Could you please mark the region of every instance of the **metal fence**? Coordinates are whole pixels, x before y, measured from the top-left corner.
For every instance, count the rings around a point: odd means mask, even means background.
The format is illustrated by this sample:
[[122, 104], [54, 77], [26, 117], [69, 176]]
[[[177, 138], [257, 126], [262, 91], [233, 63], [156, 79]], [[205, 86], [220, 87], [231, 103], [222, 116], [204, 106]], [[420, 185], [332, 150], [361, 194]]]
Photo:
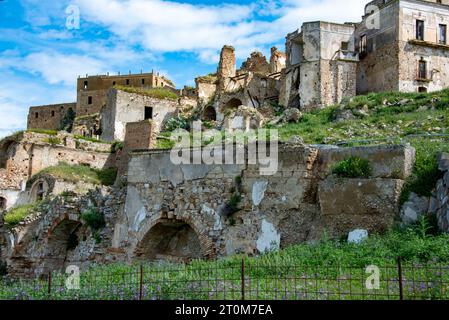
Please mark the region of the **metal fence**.
[[146, 266], [128, 267], [112, 272], [87, 271], [81, 274], [79, 280], [79, 288], [75, 289], [67, 287], [68, 280], [72, 276], [59, 273], [50, 273], [40, 279], [0, 280], [0, 300], [26, 299], [57, 300], [445, 300], [449, 299], [449, 265], [435, 264], [415, 265], [403, 264], [399, 258], [397, 264], [386, 266], [357, 267], [345, 266], [314, 266], [262, 265], [255, 262], [248, 262], [243, 259], [240, 264], [233, 263], [228, 265], [216, 263], [213, 267], [201, 267], [188, 265], [155, 267], [150, 265]]

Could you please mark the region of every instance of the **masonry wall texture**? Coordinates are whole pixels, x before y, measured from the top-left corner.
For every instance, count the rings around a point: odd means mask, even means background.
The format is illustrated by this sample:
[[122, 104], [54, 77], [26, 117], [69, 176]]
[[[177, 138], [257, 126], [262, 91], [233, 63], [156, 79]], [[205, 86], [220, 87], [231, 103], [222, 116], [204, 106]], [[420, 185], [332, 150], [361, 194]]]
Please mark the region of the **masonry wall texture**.
[[43, 106], [30, 107], [28, 116], [27, 129], [32, 129], [60, 130], [61, 125], [61, 121], [64, 117], [69, 109], [71, 109], [76, 113], [76, 103], [66, 103], [64, 104], [59, 104]]
[[109, 91], [107, 107], [103, 111], [101, 115], [101, 122], [102, 132], [101, 139], [107, 141], [112, 141], [116, 140], [125, 141], [126, 124], [130, 122], [137, 122], [145, 120], [145, 108], [151, 108], [151, 120], [153, 120], [154, 129], [157, 133], [161, 131], [169, 118], [175, 117], [179, 108], [178, 102], [166, 99], [159, 99], [148, 96], [132, 93], [125, 92], [120, 90], [113, 89]]

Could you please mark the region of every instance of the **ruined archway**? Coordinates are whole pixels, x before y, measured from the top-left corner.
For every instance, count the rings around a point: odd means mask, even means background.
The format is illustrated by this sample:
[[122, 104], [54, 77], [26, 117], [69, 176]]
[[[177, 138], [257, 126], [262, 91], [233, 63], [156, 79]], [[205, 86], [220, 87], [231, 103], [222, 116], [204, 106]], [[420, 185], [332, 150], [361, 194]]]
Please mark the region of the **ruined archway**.
[[37, 202], [43, 200], [48, 193], [50, 188], [49, 183], [44, 179], [40, 179], [33, 183], [33, 184], [30, 190], [30, 198], [31, 202]]
[[203, 120], [210, 121], [216, 121], [217, 117], [217, 114], [215, 109], [213, 106], [210, 106], [206, 107], [203, 113]]
[[82, 225], [81, 222], [66, 219], [61, 221], [61, 222], [48, 234], [46, 252], [44, 259], [46, 268], [50, 270], [60, 270], [64, 268], [66, 264], [72, 261], [71, 253], [75, 250], [79, 243], [81, 236], [81, 230]]
[[236, 109], [243, 104], [241, 100], [236, 98], [233, 98], [227, 102], [224, 107], [224, 110], [232, 109]]
[[193, 228], [189, 224], [185, 222], [173, 219], [163, 219], [158, 222], [148, 231], [140, 242], [136, 250], [136, 255], [139, 259], [151, 261], [160, 261], [183, 262], [195, 259], [199, 259], [204, 257], [204, 253], [200, 242], [200, 238]]

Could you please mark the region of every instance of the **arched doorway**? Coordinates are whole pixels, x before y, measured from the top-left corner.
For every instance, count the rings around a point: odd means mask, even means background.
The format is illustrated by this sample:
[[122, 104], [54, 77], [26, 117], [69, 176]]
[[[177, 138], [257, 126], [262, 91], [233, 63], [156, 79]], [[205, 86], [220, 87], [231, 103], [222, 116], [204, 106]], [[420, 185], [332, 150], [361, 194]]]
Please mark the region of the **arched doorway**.
[[52, 270], [60, 270], [64, 268], [66, 263], [71, 262], [70, 255], [74, 251], [80, 242], [82, 224], [78, 221], [64, 220], [58, 224], [49, 235], [47, 244], [46, 259], [46, 267]]
[[0, 211], [5, 210], [6, 210], [7, 206], [7, 199], [3, 197], [0, 197]]
[[207, 107], [206, 107], [203, 113], [203, 120], [210, 121], [216, 121], [217, 115], [214, 107], [210, 106], [209, 106]]
[[143, 260], [156, 261], [160, 261], [183, 262], [194, 259], [199, 259], [203, 257], [200, 241], [197, 234], [190, 225], [184, 222], [175, 220], [163, 220], [151, 228], [146, 234], [138, 246], [136, 252], [137, 257]]
[[225, 110], [230, 109], [236, 109], [243, 104], [241, 100], [236, 98], [233, 98], [227, 102], [224, 108]]
[[47, 194], [49, 190], [49, 185], [47, 181], [42, 179], [37, 181], [32, 185], [30, 192], [30, 198], [32, 202], [35, 202], [43, 200]]

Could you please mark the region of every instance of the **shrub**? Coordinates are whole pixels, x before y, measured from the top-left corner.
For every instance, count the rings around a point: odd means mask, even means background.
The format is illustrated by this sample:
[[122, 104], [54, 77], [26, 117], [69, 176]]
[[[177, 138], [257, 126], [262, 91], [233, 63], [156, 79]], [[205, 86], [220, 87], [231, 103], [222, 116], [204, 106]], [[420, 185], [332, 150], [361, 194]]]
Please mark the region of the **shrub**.
[[171, 132], [177, 129], [180, 129], [189, 130], [190, 126], [189, 119], [185, 117], [181, 116], [177, 116], [179, 117], [169, 119], [166, 124], [165, 126], [165, 130]]
[[62, 144], [62, 143], [60, 139], [56, 137], [50, 137], [44, 140], [44, 141], [52, 145], [58, 145]]
[[101, 229], [105, 226], [105, 222], [104, 215], [96, 208], [91, 208], [87, 210], [82, 214], [82, 218], [91, 229], [93, 233], [94, 232], [97, 231]]
[[339, 163], [333, 168], [332, 173], [340, 177], [345, 178], [369, 178], [372, 173], [372, 169], [370, 164], [368, 160], [357, 157], [351, 157], [345, 160], [344, 160]]
[[71, 132], [73, 128], [73, 124], [75, 120], [76, 116], [76, 112], [71, 108], [69, 108], [62, 119], [61, 118], [59, 129], [62, 130], [69, 132]]
[[105, 168], [107, 169], [97, 170], [97, 174], [100, 181], [102, 185], [109, 186], [110, 186], [114, 184], [117, 177], [117, 169], [115, 168]]
[[123, 150], [124, 146], [124, 142], [120, 141], [114, 141], [111, 146], [111, 152], [114, 153], [119, 152], [117, 151]]

